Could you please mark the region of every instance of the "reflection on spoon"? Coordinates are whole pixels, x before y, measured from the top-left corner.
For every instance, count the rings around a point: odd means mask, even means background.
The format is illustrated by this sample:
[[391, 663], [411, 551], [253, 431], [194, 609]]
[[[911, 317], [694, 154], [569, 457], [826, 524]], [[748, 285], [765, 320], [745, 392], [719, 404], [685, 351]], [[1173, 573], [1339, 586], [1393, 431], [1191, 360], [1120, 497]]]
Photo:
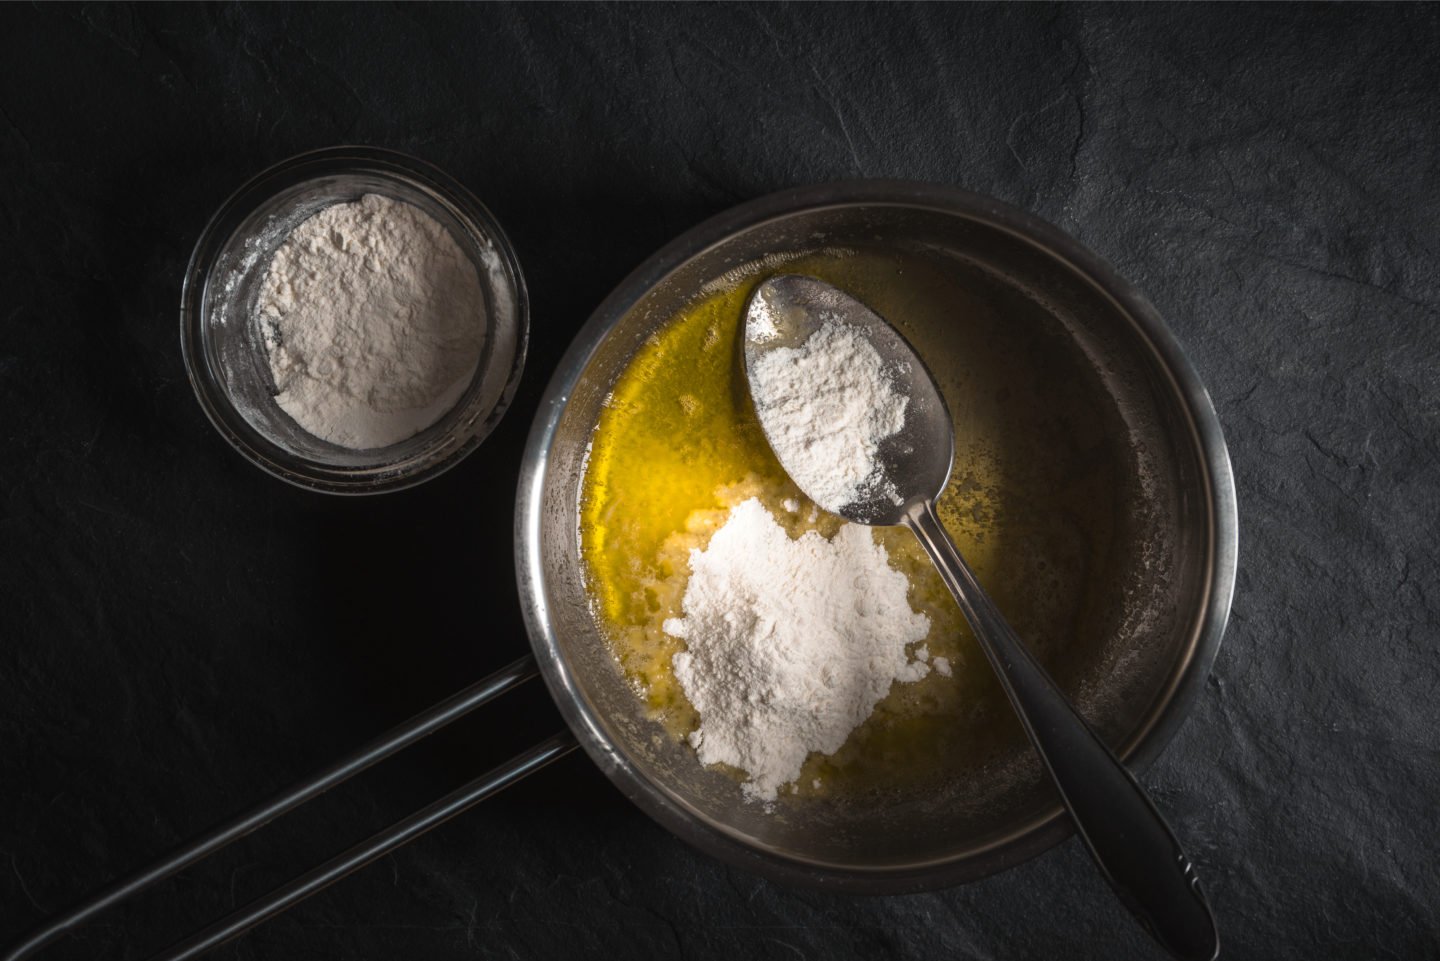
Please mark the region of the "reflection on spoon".
[[743, 342], [744, 366], [760, 425], [782, 466], [801, 489], [820, 506], [858, 524], [908, 527], [917, 536], [961, 608], [1058, 790], [1088, 850], [1118, 896], [1158, 941], [1176, 958], [1210, 961], [1219, 955], [1215, 922], [1189, 860], [1143, 788], [1082, 719], [1001, 615], [937, 518], [934, 504], [948, 482], [954, 456], [953, 424], [935, 381], [909, 343], [884, 319], [845, 292], [808, 276], [780, 275], [761, 283], [748, 301]]

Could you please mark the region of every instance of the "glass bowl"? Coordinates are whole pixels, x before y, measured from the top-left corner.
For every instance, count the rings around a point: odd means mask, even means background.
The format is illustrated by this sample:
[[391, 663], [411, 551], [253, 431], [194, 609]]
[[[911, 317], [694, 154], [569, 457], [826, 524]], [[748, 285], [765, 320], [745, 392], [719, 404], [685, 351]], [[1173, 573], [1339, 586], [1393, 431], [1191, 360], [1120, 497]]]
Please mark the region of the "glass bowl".
[[[370, 494], [402, 489], [439, 475], [474, 450], [495, 427], [511, 402], [523, 368], [528, 334], [528, 301], [521, 271], [508, 239], [489, 211], [463, 187], [435, 167], [407, 155], [378, 148], [342, 146], [301, 154], [265, 170], [238, 189], [209, 221], [198, 241], [185, 275], [181, 309], [181, 344], [188, 375], [203, 410], [221, 435], [247, 459], [272, 475], [303, 488], [337, 494]], [[421, 432], [389, 446], [367, 450], [348, 449], [311, 435], [280, 408], [256, 311], [257, 298], [269, 261], [291, 230], [320, 209], [373, 193], [415, 205], [444, 226], [474, 263], [485, 295], [488, 321], [481, 355], [469, 385], [453, 408]]]

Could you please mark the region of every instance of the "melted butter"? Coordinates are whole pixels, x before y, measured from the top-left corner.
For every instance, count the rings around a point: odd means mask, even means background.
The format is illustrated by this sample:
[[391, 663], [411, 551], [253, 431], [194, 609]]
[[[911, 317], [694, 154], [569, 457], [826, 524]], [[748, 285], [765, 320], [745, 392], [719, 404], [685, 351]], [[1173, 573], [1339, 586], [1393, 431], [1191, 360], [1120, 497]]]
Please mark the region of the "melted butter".
[[[680, 614], [691, 548], [702, 548], [738, 501], [756, 495], [793, 536], [812, 528], [830, 537], [843, 521], [817, 510], [789, 480], [766, 444], [749, 404], [738, 348], [744, 303], [756, 284], [777, 270], [762, 268], [696, 300], [652, 335], [620, 377], [595, 429], [581, 497], [581, 543], [597, 617], [626, 675], [673, 734], [684, 737], [698, 722], [669, 665], [683, 643], [663, 632], [663, 621]], [[965, 556], [1020, 633], [1042, 648], [1065, 642], [1087, 602], [1087, 575], [1109, 534], [1110, 463], [1095, 453], [1106, 441], [1069, 423], [1052, 431], [1038, 427], [1058, 400], [1083, 419], [1088, 410], [1078, 398], [1057, 398], [1064, 384], [1038, 383], [1033, 398], [1008, 377], [1012, 365], [1039, 366], [1043, 377], [1072, 373], [1062, 351], [1022, 347], [1005, 313], [956, 284], [953, 269], [917, 255], [854, 251], [810, 256], [784, 264], [784, 272], [807, 273], [847, 290], [898, 325], [934, 370], [955, 420], [957, 467], [939, 505], [939, 515]], [[911, 583], [911, 607], [930, 616], [929, 653], [949, 658], [954, 672], [896, 686], [835, 756], [812, 756], [796, 787], [801, 794], [910, 782], [979, 765], [1002, 744], [1013, 747], [1020, 737], [1000, 690], [945, 587], [908, 530], [877, 528], [873, 533]], [[1088, 457], [1089, 469], [1056, 474]], [[788, 498], [801, 504], [797, 513], [783, 509]]]

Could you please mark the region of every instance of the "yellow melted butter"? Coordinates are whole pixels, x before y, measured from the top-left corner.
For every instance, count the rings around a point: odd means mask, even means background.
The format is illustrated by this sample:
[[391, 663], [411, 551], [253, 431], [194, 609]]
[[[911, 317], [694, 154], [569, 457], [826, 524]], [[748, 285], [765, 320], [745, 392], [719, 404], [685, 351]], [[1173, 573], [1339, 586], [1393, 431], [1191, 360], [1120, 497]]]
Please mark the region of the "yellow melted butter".
[[[674, 676], [670, 660], [684, 645], [662, 630], [664, 620], [680, 615], [691, 549], [703, 548], [735, 503], [755, 495], [794, 537], [811, 528], [831, 537], [843, 521], [815, 509], [785, 474], [766, 443], [750, 407], [738, 349], [745, 300], [772, 270], [760, 270], [693, 302], [650, 337], [616, 383], [595, 429], [581, 497], [581, 543], [597, 617], [627, 677], [670, 731], [683, 738], [699, 721]], [[874, 528], [873, 535], [909, 580], [911, 606], [929, 616], [932, 628], [925, 642], [931, 655], [950, 658], [953, 676], [933, 672], [919, 683], [898, 684], [836, 756], [811, 758], [796, 787], [799, 793], [893, 782], [898, 777], [924, 777], [944, 758], [947, 767], [993, 740], [979, 736], [998, 703], [998, 689], [951, 598], [910, 532], [897, 528]], [[958, 437], [956, 447], [964, 459], [940, 502], [940, 517], [983, 582], [993, 570], [1003, 539], [993, 534], [1006, 513], [996, 459], [981, 437]], [[783, 271], [811, 274], [847, 290], [893, 320], [910, 315], [925, 323], [936, 309], [912, 298], [916, 289], [926, 290], [924, 267], [872, 252], [812, 255], [783, 265]], [[798, 513], [784, 510], [787, 498], [801, 504]]]

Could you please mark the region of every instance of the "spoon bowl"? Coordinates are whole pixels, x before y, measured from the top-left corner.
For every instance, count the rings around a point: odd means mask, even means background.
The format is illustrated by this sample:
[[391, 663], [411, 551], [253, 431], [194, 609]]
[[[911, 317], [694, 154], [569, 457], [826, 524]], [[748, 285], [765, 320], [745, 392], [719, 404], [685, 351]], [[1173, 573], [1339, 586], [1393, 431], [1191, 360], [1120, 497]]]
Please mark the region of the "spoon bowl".
[[[881, 440], [877, 458], [882, 474], [895, 485], [885, 490], [862, 489], [859, 499], [844, 505], [825, 504], [810, 490], [804, 491], [821, 506], [849, 520], [875, 526], [899, 526], [918, 505], [938, 498], [948, 482], [954, 459], [954, 440], [949, 411], [932, 375], [911, 346], [890, 323], [862, 303], [829, 284], [805, 275], [779, 275], [762, 282], [751, 296], [747, 310], [743, 346], [746, 375], [764, 354], [777, 348], [799, 348], [828, 321], [837, 321], [859, 331], [880, 356], [882, 365], [907, 396], [904, 425], [899, 432]], [[757, 410], [763, 429], [772, 436], [766, 412]]]

